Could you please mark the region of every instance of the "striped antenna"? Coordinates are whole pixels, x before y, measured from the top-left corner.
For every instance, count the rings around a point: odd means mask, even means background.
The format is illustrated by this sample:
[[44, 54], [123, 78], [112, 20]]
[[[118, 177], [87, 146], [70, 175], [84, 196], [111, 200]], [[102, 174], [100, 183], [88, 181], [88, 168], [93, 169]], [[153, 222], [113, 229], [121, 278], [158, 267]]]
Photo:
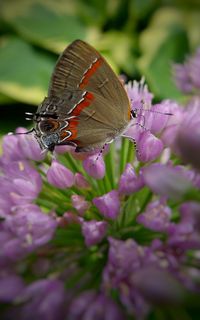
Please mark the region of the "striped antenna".
[[[150, 112], [160, 114], [171, 116], [173, 115], [173, 113], [167, 112], [163, 112], [149, 109], [141, 108], [137, 109], [136, 107], [135, 109], [131, 110], [131, 114], [133, 118], [137, 118], [138, 112], [139, 111]], [[144, 107], [145, 105], [145, 103], [142, 99], [141, 102], [143, 105]], [[133, 99], [130, 100], [133, 101]]]

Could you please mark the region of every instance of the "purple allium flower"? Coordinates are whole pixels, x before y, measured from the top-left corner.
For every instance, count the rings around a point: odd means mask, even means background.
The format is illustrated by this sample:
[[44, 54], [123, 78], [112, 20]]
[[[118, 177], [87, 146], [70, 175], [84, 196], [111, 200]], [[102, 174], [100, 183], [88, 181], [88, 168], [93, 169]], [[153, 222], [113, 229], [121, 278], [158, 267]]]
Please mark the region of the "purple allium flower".
[[200, 47], [199, 47], [193, 56], [190, 58], [189, 63], [190, 71], [190, 75], [192, 83], [196, 89], [200, 89]]
[[141, 214], [137, 217], [137, 221], [142, 224], [146, 227], [156, 231], [166, 231], [170, 224], [171, 210], [170, 208], [160, 201], [156, 200], [157, 201], [150, 202], [146, 208], [145, 212]]
[[[146, 265], [149, 265], [150, 261], [149, 257], [151, 258], [151, 262], [154, 258], [154, 262], [153, 266], [167, 271], [175, 278], [186, 288], [195, 292], [198, 286], [192, 279], [191, 279], [188, 268], [187, 264], [187, 260], [185, 254], [185, 249], [179, 245], [177, 246], [169, 241], [165, 243], [157, 239], [154, 239], [151, 245], [147, 248], [145, 253]], [[172, 231], [172, 224], [171, 224], [168, 231]]]
[[[42, 152], [40, 147], [33, 135], [29, 134], [22, 134], [18, 136], [17, 135], [19, 147], [22, 153], [21, 154], [22, 158], [38, 161], [44, 160], [46, 153]], [[16, 131], [16, 133], [25, 133], [28, 131], [24, 128], [18, 128]]]
[[165, 196], [171, 198], [179, 198], [179, 197], [184, 195], [191, 187], [192, 186], [189, 179], [183, 174], [178, 170], [174, 167], [157, 163], [154, 163], [143, 169], [143, 174], [144, 180], [147, 186], [154, 192], [162, 196]]
[[104, 177], [105, 173], [105, 164], [103, 159], [102, 156], [98, 156], [97, 153], [86, 158], [83, 162], [83, 166], [86, 172], [92, 177], [96, 179], [101, 179]]
[[32, 167], [31, 167], [27, 161], [14, 161], [6, 163], [2, 167], [2, 176], [0, 177], [1, 193], [0, 198], [7, 199], [11, 209], [12, 205], [19, 205], [29, 203], [36, 198], [41, 190], [42, 186], [42, 181], [41, 177], [37, 171]]
[[176, 171], [178, 172], [188, 179], [194, 187], [199, 188], [200, 188], [200, 173], [194, 169], [189, 169], [188, 167], [181, 165], [179, 165], [175, 167]]
[[[0, 194], [0, 218], [5, 218], [10, 212], [11, 203], [9, 195], [6, 195], [8, 194], [2, 192], [2, 194]], [[2, 180], [0, 178], [0, 186], [4, 185], [2, 184]]]
[[173, 147], [174, 150], [174, 143], [176, 136], [178, 130], [182, 120], [184, 111], [184, 108], [182, 107], [177, 103], [173, 101], [169, 100], [165, 100], [160, 104], [162, 104], [164, 111], [166, 107], [167, 110], [169, 111], [166, 111], [172, 114], [171, 116], [166, 116], [167, 120], [167, 122], [161, 133], [161, 135], [160, 137], [163, 142], [166, 146]]
[[107, 222], [105, 221], [101, 221], [92, 220], [88, 221], [83, 221], [82, 224], [82, 232], [84, 236], [86, 245], [89, 247], [97, 244], [103, 239], [106, 233], [107, 229]]
[[168, 122], [169, 122], [172, 115], [168, 115], [169, 113], [171, 114], [172, 112], [170, 103], [166, 100], [165, 100], [161, 102], [161, 103], [153, 105], [149, 111], [148, 110], [144, 110], [145, 114], [145, 127], [150, 130], [152, 134], [157, 134], [161, 132], [166, 126]]
[[119, 193], [121, 194], [128, 195], [138, 191], [144, 186], [144, 182], [143, 177], [141, 173], [137, 176], [134, 169], [130, 163], [129, 162], [126, 166], [126, 167], [120, 178], [119, 183]]
[[87, 201], [86, 201], [84, 197], [79, 195], [74, 194], [74, 195], [71, 196], [72, 203], [73, 207], [77, 210], [80, 215], [83, 215], [90, 207], [90, 203]]
[[177, 87], [183, 92], [186, 93], [190, 93], [194, 91], [196, 90], [194, 89], [200, 89], [200, 48], [198, 48], [194, 55], [187, 59], [185, 63], [183, 65], [181, 64], [174, 64], [174, 76]]
[[95, 293], [97, 292], [90, 290], [92, 291], [86, 291], [77, 297], [72, 303], [70, 307], [68, 312], [68, 316], [70, 320], [88, 320], [92, 319], [107, 320], [120, 320], [124, 319], [124, 317], [121, 312], [121, 311], [117, 305], [116, 305], [112, 299], [102, 293]]
[[0, 274], [0, 300], [1, 302], [5, 302], [7, 303], [13, 301], [16, 297], [18, 295], [21, 293], [25, 286], [23, 281], [21, 277], [15, 274], [13, 274], [5, 272], [5, 274]]
[[94, 198], [93, 201], [94, 205], [97, 207], [100, 212], [105, 218], [112, 219], [116, 219], [120, 211], [120, 204], [118, 192], [115, 190], [113, 190], [107, 193], [102, 196]]
[[47, 179], [49, 183], [58, 188], [64, 189], [65, 188], [70, 188], [74, 183], [74, 176], [72, 172], [67, 168], [63, 165], [58, 162], [59, 161], [53, 160], [50, 168], [48, 169], [47, 174]]
[[199, 153], [200, 147], [200, 99], [199, 97], [195, 97], [190, 103], [187, 108], [183, 118], [179, 129], [177, 133], [176, 142], [177, 147], [180, 154], [183, 159], [187, 162], [191, 163], [195, 168], [200, 169], [200, 151]]
[[159, 268], [153, 267], [145, 267], [140, 270], [136, 271], [133, 276], [133, 282], [137, 290], [151, 303], [156, 304], [160, 306], [169, 304], [176, 305], [182, 303], [184, 298], [184, 292], [183, 288], [179, 282], [167, 271]]
[[38, 247], [47, 243], [52, 238], [57, 225], [55, 219], [46, 214], [41, 211], [39, 207], [33, 204], [29, 204], [25, 205], [19, 206], [13, 209], [12, 215], [9, 215], [3, 223], [5, 230], [12, 233], [14, 237], [21, 241], [21, 246], [26, 250], [33, 250]]
[[[181, 301], [183, 297], [183, 289], [181, 283], [188, 280], [179, 270], [181, 261], [171, 252], [168, 253], [161, 241], [156, 239], [154, 241], [150, 247], [144, 247], [137, 244], [134, 240], [130, 239], [125, 241], [109, 238], [110, 247], [109, 248], [108, 261], [103, 273], [103, 285], [106, 290], [113, 289], [117, 290], [119, 293], [119, 297], [121, 302], [131, 314], [134, 314], [137, 319], [143, 319], [151, 309], [151, 303], [167, 303], [177, 303]], [[174, 287], [174, 297], [171, 292], [171, 291]], [[159, 279], [161, 283], [156, 283]], [[156, 276], [158, 271], [158, 278]]]
[[148, 88], [144, 81], [144, 78], [142, 78], [140, 82], [135, 81], [131, 82], [128, 83], [125, 87], [127, 91], [127, 93], [131, 101], [132, 110], [133, 109], [137, 109], [141, 107], [145, 104], [148, 106], [150, 106], [153, 98], [153, 94], [149, 92]]
[[195, 202], [189, 202], [187, 203], [183, 203], [180, 208], [180, 210], [181, 218], [179, 223], [171, 225], [171, 226], [168, 231], [169, 233], [169, 238], [168, 242], [171, 246], [176, 247], [183, 250], [194, 249], [200, 249], [200, 204]]
[[12, 231], [8, 230], [7, 229], [4, 224], [1, 224], [0, 227], [1, 227], [0, 232], [0, 241], [1, 245], [0, 258], [0, 267], [5, 268], [7, 269], [8, 265], [12, 262], [14, 262], [23, 258], [26, 253], [26, 251], [23, 246], [23, 241], [13, 234]]
[[[19, 135], [6, 135], [3, 139], [3, 156], [1, 160], [2, 162], [6, 163], [11, 160], [15, 161], [18, 160], [22, 160], [29, 159], [37, 161], [40, 161], [44, 159], [46, 153], [42, 153], [40, 148], [35, 138], [30, 134], [21, 134]], [[25, 133], [28, 131], [24, 128], [17, 128], [15, 133]]]
[[69, 225], [70, 224], [81, 224], [83, 218], [72, 212], [68, 211], [69, 212], [65, 212], [62, 217], [58, 217], [57, 219], [58, 223], [59, 226], [63, 228]]
[[[168, 101], [167, 100], [155, 105], [152, 105], [152, 95], [148, 93], [148, 90], [145, 90], [145, 93], [143, 92], [144, 88], [140, 85], [135, 83], [135, 86], [131, 87], [131, 85], [128, 86], [128, 94], [132, 104], [132, 109], [136, 110], [137, 118], [136, 120], [132, 120], [132, 124], [128, 128], [124, 134], [124, 135], [136, 141], [137, 145], [138, 152], [137, 157], [139, 161], [146, 162], [154, 160], [160, 155], [163, 149], [163, 143], [160, 138], [156, 137], [154, 134], [162, 133], [162, 131], [166, 129], [166, 126], [173, 126], [170, 123], [171, 114], [173, 114], [174, 110], [172, 110], [175, 103]], [[175, 130], [175, 125], [173, 120], [174, 127], [171, 128], [172, 132], [171, 136], [174, 137], [173, 130]], [[137, 87], [139, 86], [140, 90]]]
[[190, 76], [190, 69], [188, 64], [186, 63], [184, 64], [174, 64], [173, 66], [173, 70], [174, 78], [177, 88], [184, 93], [188, 93], [192, 92], [193, 86]]
[[76, 173], [75, 176], [75, 185], [79, 188], [83, 189], [87, 189], [90, 188], [90, 185], [86, 178], [80, 173]]
[[142, 261], [144, 258], [145, 253], [142, 247], [138, 246], [134, 240], [130, 239], [126, 241], [117, 240], [109, 237], [109, 244], [110, 244], [108, 257], [108, 261], [103, 273], [103, 285], [106, 290], [113, 288], [119, 290], [120, 299], [123, 305], [127, 308], [130, 313], [132, 313], [139, 319], [145, 316], [149, 311], [149, 305], [142, 296], [137, 290], [132, 282], [133, 277], [135, 272], [139, 270], [142, 266]]
[[156, 159], [161, 153], [163, 149], [163, 144], [161, 140], [157, 138], [149, 132], [148, 131], [144, 131], [140, 136], [138, 143], [138, 153], [137, 157], [139, 161], [146, 162], [148, 162]]
[[23, 304], [20, 310], [20, 314], [19, 319], [22, 320], [30, 319], [31, 320], [63, 320], [64, 303], [65, 299], [64, 287], [62, 282], [58, 280], [48, 279], [43, 280], [39, 280], [31, 284], [26, 288], [24, 290], [18, 297], [18, 301]]
[[3, 151], [3, 155], [1, 159], [1, 162], [7, 163], [12, 160], [14, 161], [23, 159], [23, 156], [21, 148], [19, 146], [19, 141], [18, 136], [12, 135], [5, 135], [3, 138], [2, 147]]
[[110, 244], [109, 249], [108, 262], [103, 274], [105, 287], [117, 287], [121, 281], [121, 280], [126, 278], [132, 272], [136, 269], [140, 268], [141, 264], [141, 259], [144, 253], [141, 247], [139, 247], [135, 241], [131, 239], [129, 239], [126, 241], [117, 240], [111, 237], [108, 239]]
[[69, 145], [58, 145], [56, 146], [55, 147], [55, 152], [58, 154], [63, 154], [67, 152], [72, 152], [74, 149], [75, 148]]

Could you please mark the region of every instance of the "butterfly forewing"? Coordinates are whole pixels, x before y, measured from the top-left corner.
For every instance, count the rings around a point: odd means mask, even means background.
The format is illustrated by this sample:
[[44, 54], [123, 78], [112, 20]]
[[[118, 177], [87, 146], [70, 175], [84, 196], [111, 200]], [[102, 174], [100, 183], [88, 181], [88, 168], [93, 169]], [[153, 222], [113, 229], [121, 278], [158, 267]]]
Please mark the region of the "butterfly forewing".
[[87, 55], [87, 51], [88, 45], [80, 40], [76, 40], [67, 47], [64, 51], [59, 58], [57, 62], [50, 82], [49, 91], [49, 96], [56, 96], [63, 97], [66, 91], [71, 91], [79, 89], [79, 85], [82, 77], [85, 72], [89, 67], [92, 62], [99, 54], [94, 50], [90, 50]]
[[49, 96], [56, 96], [61, 98], [65, 97], [68, 101], [69, 91], [74, 102], [74, 97], [79, 96], [79, 90], [92, 92], [101, 96], [106, 99], [106, 105], [100, 105], [99, 108], [106, 108], [106, 112], [113, 111], [109, 108], [110, 104], [114, 106], [116, 111], [119, 115], [115, 114], [115, 117], [124, 117], [127, 122], [130, 118], [130, 111], [129, 100], [123, 86], [103, 57], [92, 47], [86, 43], [78, 39], [68, 46], [58, 60], [52, 76], [49, 88]]
[[128, 97], [121, 83], [103, 57], [91, 46], [80, 40], [76, 40], [66, 48], [58, 60], [51, 79], [49, 89], [48, 96], [38, 108], [36, 115], [36, 128], [37, 136], [42, 142], [43, 147], [53, 149], [53, 145], [72, 143], [77, 146], [79, 150], [85, 151], [95, 148], [101, 148], [104, 144], [109, 142], [122, 133], [128, 124], [130, 119], [130, 106]]

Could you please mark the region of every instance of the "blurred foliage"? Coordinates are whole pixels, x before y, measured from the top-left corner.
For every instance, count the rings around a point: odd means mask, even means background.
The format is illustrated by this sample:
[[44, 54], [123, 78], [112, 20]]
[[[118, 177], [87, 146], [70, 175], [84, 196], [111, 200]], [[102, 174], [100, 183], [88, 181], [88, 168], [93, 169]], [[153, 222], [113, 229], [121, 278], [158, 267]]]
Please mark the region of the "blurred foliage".
[[200, 43], [200, 6], [198, 0], [106, 0], [44, 0], [0, 0], [0, 103], [2, 110], [16, 106], [21, 107], [25, 104], [36, 105], [41, 102], [47, 91], [50, 77], [55, 63], [58, 56], [69, 43], [78, 38], [87, 41], [103, 54], [115, 71], [126, 75], [128, 79], [139, 79], [144, 75], [150, 88], [154, 93], [156, 99], [171, 98], [181, 99], [181, 97], [172, 80], [171, 69], [172, 61], [181, 62], [187, 53], [192, 52]]

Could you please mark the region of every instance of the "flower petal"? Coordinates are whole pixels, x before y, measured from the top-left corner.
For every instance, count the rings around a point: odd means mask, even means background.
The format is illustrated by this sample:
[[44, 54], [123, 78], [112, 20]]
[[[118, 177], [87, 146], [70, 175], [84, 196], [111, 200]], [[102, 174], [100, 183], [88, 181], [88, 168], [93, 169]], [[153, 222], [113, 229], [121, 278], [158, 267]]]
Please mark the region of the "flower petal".
[[54, 186], [62, 189], [66, 188], [70, 188], [74, 183], [74, 176], [72, 172], [67, 168], [63, 165], [58, 162], [59, 161], [53, 160], [51, 166], [48, 170], [47, 173], [47, 178], [48, 182]]
[[112, 190], [114, 191], [108, 192], [109, 193], [102, 195], [104, 196], [94, 198], [93, 201], [94, 205], [97, 207], [104, 217], [111, 219], [116, 219], [120, 211], [120, 203], [118, 193], [116, 190]]

